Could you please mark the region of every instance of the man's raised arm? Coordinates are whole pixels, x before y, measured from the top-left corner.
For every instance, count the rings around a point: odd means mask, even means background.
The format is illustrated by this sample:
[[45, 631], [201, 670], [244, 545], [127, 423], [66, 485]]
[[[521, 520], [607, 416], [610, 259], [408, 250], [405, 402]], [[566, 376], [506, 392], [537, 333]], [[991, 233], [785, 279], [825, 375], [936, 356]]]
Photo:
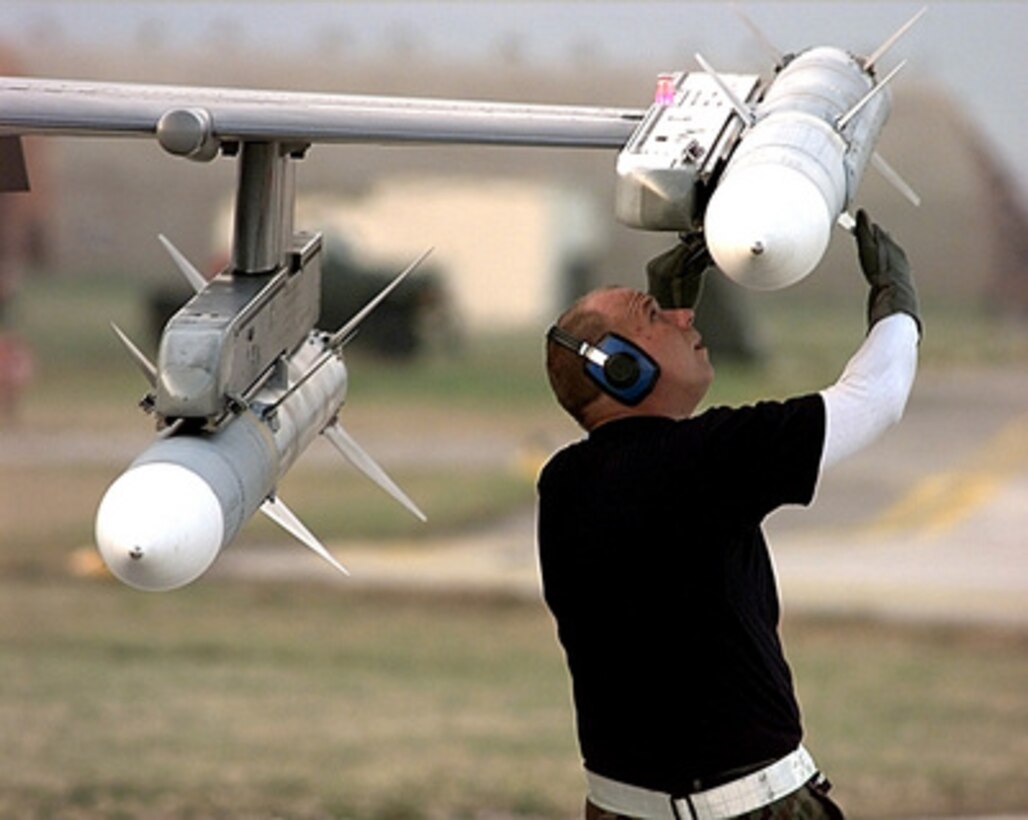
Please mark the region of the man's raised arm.
[[916, 373], [917, 351], [922, 329], [917, 295], [908, 261], [903, 251], [887, 233], [871, 222], [864, 211], [858, 211], [855, 231], [861, 268], [870, 286], [868, 301], [868, 334], [864, 342], [848, 363], [838, 381], [821, 392], [826, 407], [826, 431], [821, 465], [823, 469], [858, 451], [869, 444], [902, 416]]

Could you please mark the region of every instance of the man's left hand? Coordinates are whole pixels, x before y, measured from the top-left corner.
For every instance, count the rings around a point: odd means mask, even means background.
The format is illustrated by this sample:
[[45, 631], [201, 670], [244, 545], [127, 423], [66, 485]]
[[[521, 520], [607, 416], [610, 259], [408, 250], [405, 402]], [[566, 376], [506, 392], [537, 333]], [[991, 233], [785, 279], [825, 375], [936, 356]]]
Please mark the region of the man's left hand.
[[664, 309], [695, 308], [700, 298], [704, 273], [713, 263], [702, 232], [697, 231], [680, 235], [680, 240], [675, 247], [651, 259], [646, 267], [650, 293]]

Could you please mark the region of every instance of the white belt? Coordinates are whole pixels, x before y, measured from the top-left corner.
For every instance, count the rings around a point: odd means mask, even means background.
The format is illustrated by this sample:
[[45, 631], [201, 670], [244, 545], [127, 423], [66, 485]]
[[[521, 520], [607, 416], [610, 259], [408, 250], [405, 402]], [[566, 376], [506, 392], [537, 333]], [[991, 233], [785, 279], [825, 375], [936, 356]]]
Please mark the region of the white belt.
[[744, 814], [772, 803], [796, 791], [817, 774], [817, 767], [807, 750], [801, 745], [795, 751], [762, 769], [740, 778], [707, 790], [678, 798], [666, 793], [635, 786], [601, 776], [587, 770], [586, 775], [590, 801], [604, 810], [631, 817], [649, 820], [722, 820]]

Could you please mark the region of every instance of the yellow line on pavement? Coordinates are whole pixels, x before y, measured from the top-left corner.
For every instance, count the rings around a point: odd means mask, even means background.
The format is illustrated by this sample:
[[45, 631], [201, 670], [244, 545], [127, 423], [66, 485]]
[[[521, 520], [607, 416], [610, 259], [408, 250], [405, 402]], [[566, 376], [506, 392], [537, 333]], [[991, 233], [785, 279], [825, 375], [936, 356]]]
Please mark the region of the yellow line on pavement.
[[1015, 474], [1028, 469], [1028, 413], [1010, 421], [972, 456], [964, 468], [930, 474], [913, 485], [909, 492], [869, 523], [867, 529], [876, 534], [904, 532], [923, 537], [937, 536], [949, 531], [994, 497]]

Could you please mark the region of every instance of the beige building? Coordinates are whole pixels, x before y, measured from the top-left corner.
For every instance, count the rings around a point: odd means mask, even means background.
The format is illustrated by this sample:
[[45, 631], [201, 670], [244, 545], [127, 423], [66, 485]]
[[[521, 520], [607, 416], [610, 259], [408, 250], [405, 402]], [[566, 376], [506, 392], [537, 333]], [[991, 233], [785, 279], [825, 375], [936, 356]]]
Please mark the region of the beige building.
[[438, 177], [383, 178], [367, 195], [357, 199], [319, 196], [300, 198], [296, 222], [297, 228], [317, 229], [350, 242], [358, 259], [394, 265], [399, 269], [427, 247], [434, 247], [432, 262], [442, 274], [459, 318], [469, 330], [500, 330], [547, 322], [568, 301], [569, 279], [593, 261], [604, 245], [603, 220], [591, 198], [571, 190], [528, 180]]

